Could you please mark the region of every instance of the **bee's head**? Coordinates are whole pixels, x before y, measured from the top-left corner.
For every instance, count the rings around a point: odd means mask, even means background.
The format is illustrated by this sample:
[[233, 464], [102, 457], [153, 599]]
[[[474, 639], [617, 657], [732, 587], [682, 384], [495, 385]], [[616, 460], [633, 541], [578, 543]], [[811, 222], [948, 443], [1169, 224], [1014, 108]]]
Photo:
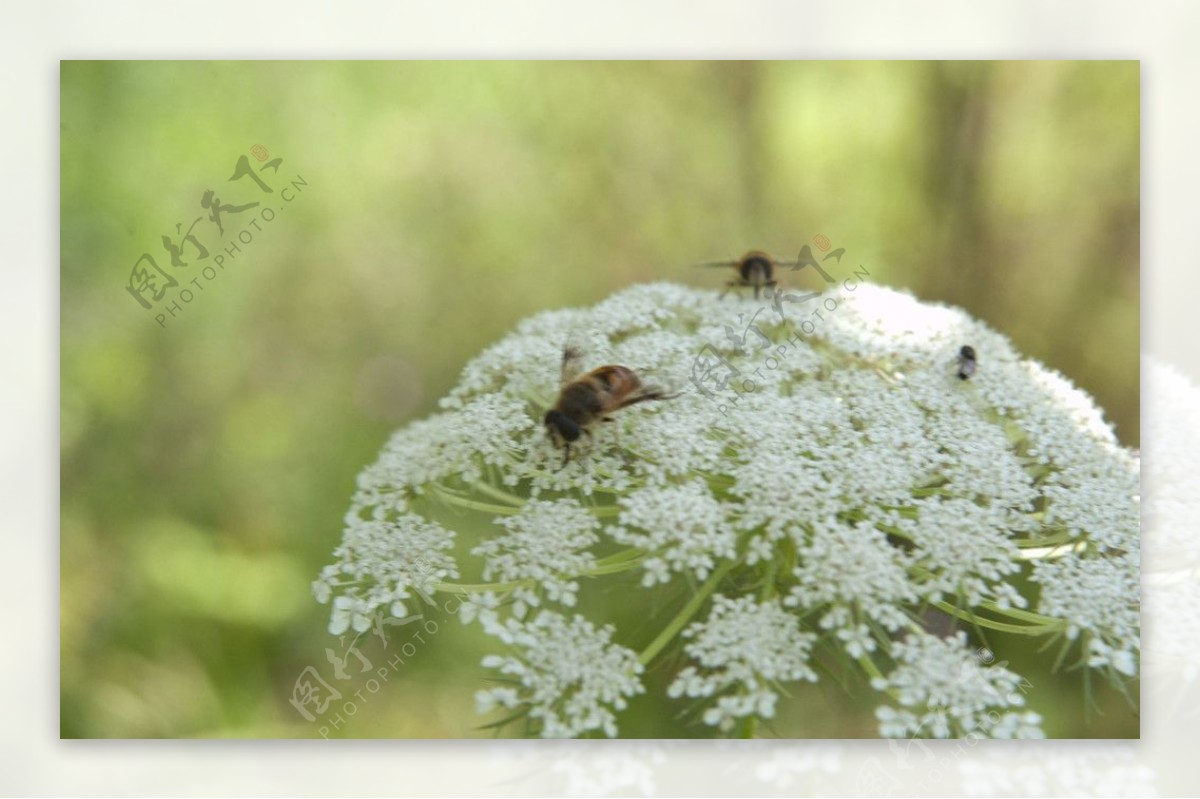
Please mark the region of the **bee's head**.
[[544, 424], [552, 439], [569, 443], [577, 440], [581, 434], [581, 429], [573, 420], [558, 410], [552, 409], [545, 414]]

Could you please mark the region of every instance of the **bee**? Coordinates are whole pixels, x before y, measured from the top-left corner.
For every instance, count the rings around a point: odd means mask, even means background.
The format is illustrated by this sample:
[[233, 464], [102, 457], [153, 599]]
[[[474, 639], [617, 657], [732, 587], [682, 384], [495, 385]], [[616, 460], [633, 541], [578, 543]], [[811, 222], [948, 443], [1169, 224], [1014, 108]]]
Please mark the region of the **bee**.
[[763, 287], [774, 287], [777, 283], [774, 277], [774, 272], [777, 262], [769, 253], [753, 250], [746, 253], [734, 261], [718, 261], [698, 264], [705, 267], [733, 267], [738, 273], [738, 278], [727, 281], [725, 290], [721, 294], [722, 298], [731, 288], [752, 286], [757, 300]]
[[[795, 262], [781, 262], [766, 252], [757, 250], [749, 251], [736, 260], [711, 262], [698, 264], [705, 267], [732, 267], [737, 271], [738, 277], [727, 282], [721, 297], [732, 288], [753, 286], [756, 300], [764, 287], [775, 288], [778, 283], [775, 276], [776, 267], [789, 267], [793, 272], [810, 266], [819, 273], [826, 283], [833, 283], [834, 279], [821, 265], [813, 255], [809, 246], [805, 244]], [[829, 254], [824, 260], [835, 257], [840, 261], [845, 248], [841, 248]]]
[[643, 402], [672, 399], [679, 394], [669, 394], [660, 387], [644, 384], [635, 370], [619, 365], [604, 365], [584, 374], [580, 374], [581, 351], [568, 346], [563, 353], [561, 369], [561, 389], [555, 406], [544, 415], [544, 423], [548, 435], [555, 444], [564, 449], [563, 466], [568, 463], [571, 446], [583, 433], [591, 437], [590, 427], [597, 422], [613, 422], [612, 412]]
[[975, 350], [970, 345], [963, 345], [960, 350], [958, 356], [958, 375], [960, 379], [965, 380], [972, 376], [975, 372], [977, 367], [977, 363]]

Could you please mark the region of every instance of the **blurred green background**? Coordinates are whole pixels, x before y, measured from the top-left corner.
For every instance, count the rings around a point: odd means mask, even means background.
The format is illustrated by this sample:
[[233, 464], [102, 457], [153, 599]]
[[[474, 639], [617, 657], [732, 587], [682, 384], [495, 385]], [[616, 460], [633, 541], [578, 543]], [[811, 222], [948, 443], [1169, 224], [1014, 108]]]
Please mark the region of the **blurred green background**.
[[[320, 735], [287, 701], [306, 666], [329, 675], [327, 608], [312, 601], [308, 586], [337, 543], [357, 472], [374, 459], [391, 429], [432, 411], [468, 359], [536, 310], [595, 302], [632, 282], [663, 279], [717, 287], [725, 275], [688, 266], [760, 247], [791, 258], [816, 234], [825, 234], [878, 282], [962, 306], [1097, 397], [1128, 446], [1138, 446], [1139, 70], [1137, 62], [679, 62], [579, 63], [63, 62], [61, 69], [61, 732], [64, 737]], [[480, 735], [472, 706], [484, 647], [475, 632], [445, 623], [375, 694], [352, 659], [343, 693], [363, 692], [355, 714], [327, 735], [453, 737]], [[1035, 699], [1050, 735], [1137, 736], [1137, 717], [1103, 687], [1084, 728], [1076, 676]], [[836, 737], [873, 735], [870, 691], [806, 693], [779, 719], [778, 732]], [[126, 290], [131, 268], [146, 253], [181, 283], [148, 311]], [[210, 258], [186, 245], [178, 268], [160, 244], [203, 216], [193, 231]], [[263, 204], [223, 215], [223, 240], [200, 203], [209, 189], [226, 205]], [[244, 229], [252, 236], [210, 280], [201, 272]], [[368, 634], [359, 645], [376, 670], [397, 651]], [[273, 191], [266, 195], [250, 177], [228, 180], [241, 156]], [[250, 150], [258, 143], [282, 163], [266, 168]], [[664, 710], [636, 707], [627, 732], [645, 729], [639, 717]], [[154, 318], [174, 301], [181, 309], [161, 327]]]

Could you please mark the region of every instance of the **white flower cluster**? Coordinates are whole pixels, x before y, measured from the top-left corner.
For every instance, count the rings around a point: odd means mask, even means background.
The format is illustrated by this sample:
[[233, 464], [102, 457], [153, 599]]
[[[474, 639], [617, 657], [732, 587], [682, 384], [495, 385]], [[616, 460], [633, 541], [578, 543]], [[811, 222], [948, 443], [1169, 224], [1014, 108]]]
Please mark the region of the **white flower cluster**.
[[809, 653], [817, 636], [801, 631], [798, 618], [773, 601], [758, 603], [751, 596], [733, 599], [717, 594], [707, 621], [690, 625], [683, 635], [689, 640], [683, 649], [698, 666], [688, 666], [681, 671], [668, 689], [669, 697], [716, 697], [715, 703], [704, 712], [703, 721], [727, 731], [742, 717], [772, 718], [778, 697], [776, 684], [801, 680], [816, 681], [818, 676], [808, 665]]
[[984, 665], [992, 656], [990, 652], [972, 650], [967, 644], [966, 635], [960, 632], [955, 637], [943, 639], [924, 633], [914, 633], [892, 644], [891, 654], [898, 664], [888, 676], [873, 679], [872, 684], [876, 690], [891, 692], [900, 707], [882, 706], [876, 710], [881, 735], [888, 737], [927, 737], [1042, 738], [1040, 715], [1024, 709], [1023, 681], [1020, 676], [998, 665]]
[[1096, 668], [1110, 666], [1123, 674], [1134, 676], [1138, 671], [1136, 654], [1140, 645], [1139, 620], [1140, 572], [1136, 554], [1125, 554], [1120, 556], [1083, 558], [1075, 557], [1043, 561], [1034, 564], [1034, 580], [1042, 585], [1038, 609], [1043, 614], [1068, 620], [1067, 635], [1074, 640], [1082, 631], [1088, 638], [1089, 666]]
[[325, 567], [313, 588], [318, 600], [325, 603], [336, 590], [329, 628], [330, 634], [341, 634], [349, 628], [361, 633], [370, 628], [376, 608], [387, 607], [392, 616], [403, 617], [409, 615], [405, 602], [416, 592], [430, 602], [437, 582], [459, 576], [455, 561], [448, 552], [453, 546], [454, 533], [413, 513], [404, 513], [393, 520], [360, 518], [356, 512], [349, 515], [342, 543], [334, 552], [338, 562]]
[[[1139, 460], [1121, 446], [1088, 396], [1042, 365], [1021, 358], [1007, 339], [960, 311], [856, 280], [797, 306], [665, 284], [636, 285], [593, 307], [538, 313], [469, 363], [437, 414], [397, 432], [359, 479], [342, 544], [314, 587], [320, 601], [334, 601], [330, 630], [367, 629], [379, 607], [402, 615], [413, 592], [429, 592], [464, 571], [491, 583], [446, 589], [474, 594], [461, 613], [526, 653], [495, 662], [523, 669], [524, 692], [491, 691], [493, 704], [529, 703], [549, 734], [613, 729], [608, 698], [567, 712], [552, 687], [569, 692], [566, 674], [592, 675], [591, 653], [644, 646], [647, 663], [663, 648], [637, 631], [605, 627], [615, 616], [569, 622], [540, 608], [546, 601], [595, 612], [582, 576], [601, 578], [636, 569], [657, 603], [675, 586], [705, 584], [706, 595], [725, 594], [691, 636], [685, 694], [709, 684], [719, 726], [754, 705], [754, 713], [772, 707], [774, 692], [729, 675], [752, 674], [764, 686], [761, 642], [734, 659], [704, 665], [724, 636], [755, 635], [767, 617], [800, 653], [795, 670], [807, 659], [810, 633], [833, 638], [853, 660], [885, 658], [892, 647], [914, 681], [927, 673], [895, 637], [921, 623], [917, 610], [932, 603], [961, 620], [1024, 625], [1036, 635], [1070, 632], [1091, 666], [1133, 675], [1138, 660]], [[585, 370], [617, 362], [678, 396], [618, 411], [573, 446], [568, 464], [543, 429], [542, 417], [558, 397], [563, 346], [581, 346]], [[495, 534], [463, 544], [444, 526], [447, 510], [476, 514], [472, 530], [491, 522]], [[554, 644], [551, 660], [537, 660], [530, 641], [551, 638], [550, 629], [594, 644], [591, 649]], [[978, 369], [968, 381], [956, 375], [958, 351], [969, 343], [978, 355]], [[978, 728], [1006, 735], [1017, 727], [981, 724]], [[780, 598], [746, 605], [740, 593]], [[753, 625], [740, 634], [731, 618]]]
[[899, 530], [909, 532], [917, 548], [914, 554], [916, 562], [931, 572], [921, 585], [922, 595], [933, 601], [962, 597], [968, 606], [979, 606], [986, 598], [1004, 606], [1026, 607], [1027, 602], [1012, 585], [1003, 582], [1007, 576], [1020, 570], [1020, 552], [1009, 532], [1011, 513], [1008, 509], [981, 505], [965, 499], [944, 499], [933, 497], [916, 503], [916, 520], [897, 518], [894, 523]]
[[502, 395], [483, 395], [469, 403], [457, 413], [443, 413], [414, 423], [396, 433], [388, 443], [378, 461], [369, 471], [373, 483], [405, 489], [420, 495], [432, 483], [455, 476], [468, 484], [480, 479], [486, 465], [507, 468], [519, 453], [517, 438], [528, 435], [535, 425], [522, 401]]
[[552, 502], [532, 500], [515, 516], [496, 518], [495, 523], [509, 532], [475, 547], [471, 553], [484, 559], [484, 578], [501, 582], [532, 581], [535, 585], [517, 587], [513, 593], [516, 603], [514, 611], [518, 617], [523, 617], [528, 606], [540, 605], [539, 591], [544, 591], [549, 600], [567, 605], [574, 605], [579, 583], [573, 578], [595, 565], [595, 559], [589, 548], [598, 542], [599, 522], [576, 501], [564, 499]]
[[694, 480], [683, 485], [663, 487], [652, 486], [634, 491], [621, 499], [620, 526], [611, 527], [608, 532], [616, 541], [636, 546], [652, 555], [644, 561], [645, 574], [642, 585], [648, 586], [669, 581], [669, 570], [694, 574], [699, 579], [705, 579], [719, 561], [736, 557], [736, 533], [727, 519], [725, 507], [715, 499], [704, 481]]
[[820, 618], [820, 626], [825, 629], [858, 629], [863, 614], [890, 630], [897, 630], [906, 620], [903, 606], [916, 601], [918, 594], [915, 582], [908, 574], [909, 557], [899, 548], [891, 545], [883, 534], [868, 521], [850, 525], [831, 519], [815, 524], [811, 537], [804, 541], [798, 554], [799, 564], [794, 570], [796, 581], [785, 603], [800, 608], [830, 607]]
[[482, 664], [518, 681], [522, 688], [503, 686], [477, 692], [476, 699], [479, 712], [486, 713], [497, 707], [509, 708], [528, 707], [528, 715], [537, 725], [537, 733], [543, 738], [566, 738], [599, 731], [610, 737], [618, 735], [614, 712], [625, 709], [627, 698], [644, 691], [639, 678], [642, 668], [634, 652], [611, 642], [613, 628], [609, 626], [598, 629], [578, 614], [570, 621], [560, 614], [542, 609], [530, 622], [509, 617], [504, 624], [494, 619], [485, 623], [485, 630], [517, 652], [510, 656], [488, 655]]

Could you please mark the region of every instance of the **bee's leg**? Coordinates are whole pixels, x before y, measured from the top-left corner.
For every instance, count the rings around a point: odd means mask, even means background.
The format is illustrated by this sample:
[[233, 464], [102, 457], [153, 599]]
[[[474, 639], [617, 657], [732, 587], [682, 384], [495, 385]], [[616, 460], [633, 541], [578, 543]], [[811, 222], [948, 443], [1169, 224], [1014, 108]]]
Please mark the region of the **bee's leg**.
[[572, 346], [565, 346], [562, 355], [560, 374], [560, 385], [565, 386], [579, 375], [581, 370], [580, 366], [582, 354], [579, 348]]
[[[614, 432], [614, 439], [618, 449], [622, 449], [620, 430], [620, 425], [616, 425], [611, 428]], [[609, 423], [617, 421], [614, 417], [609, 416], [603, 418], [602, 422]]]
[[570, 443], [564, 443], [563, 454], [563, 460], [560, 469], [565, 468], [569, 461], [570, 453]]
[[654, 386], [644, 387], [642, 392], [623, 401], [617, 408], [625, 408], [646, 401], [657, 401], [673, 399], [680, 396], [680, 392], [672, 393], [667, 393], [664, 389]]
[[727, 295], [731, 289], [738, 287], [742, 285], [740, 281], [736, 280], [726, 281], [725, 288], [719, 296], [719, 299], [723, 299]]
[[588, 453], [592, 452], [595, 448], [595, 438], [590, 428], [584, 427], [581, 432], [587, 437], [588, 443]]

